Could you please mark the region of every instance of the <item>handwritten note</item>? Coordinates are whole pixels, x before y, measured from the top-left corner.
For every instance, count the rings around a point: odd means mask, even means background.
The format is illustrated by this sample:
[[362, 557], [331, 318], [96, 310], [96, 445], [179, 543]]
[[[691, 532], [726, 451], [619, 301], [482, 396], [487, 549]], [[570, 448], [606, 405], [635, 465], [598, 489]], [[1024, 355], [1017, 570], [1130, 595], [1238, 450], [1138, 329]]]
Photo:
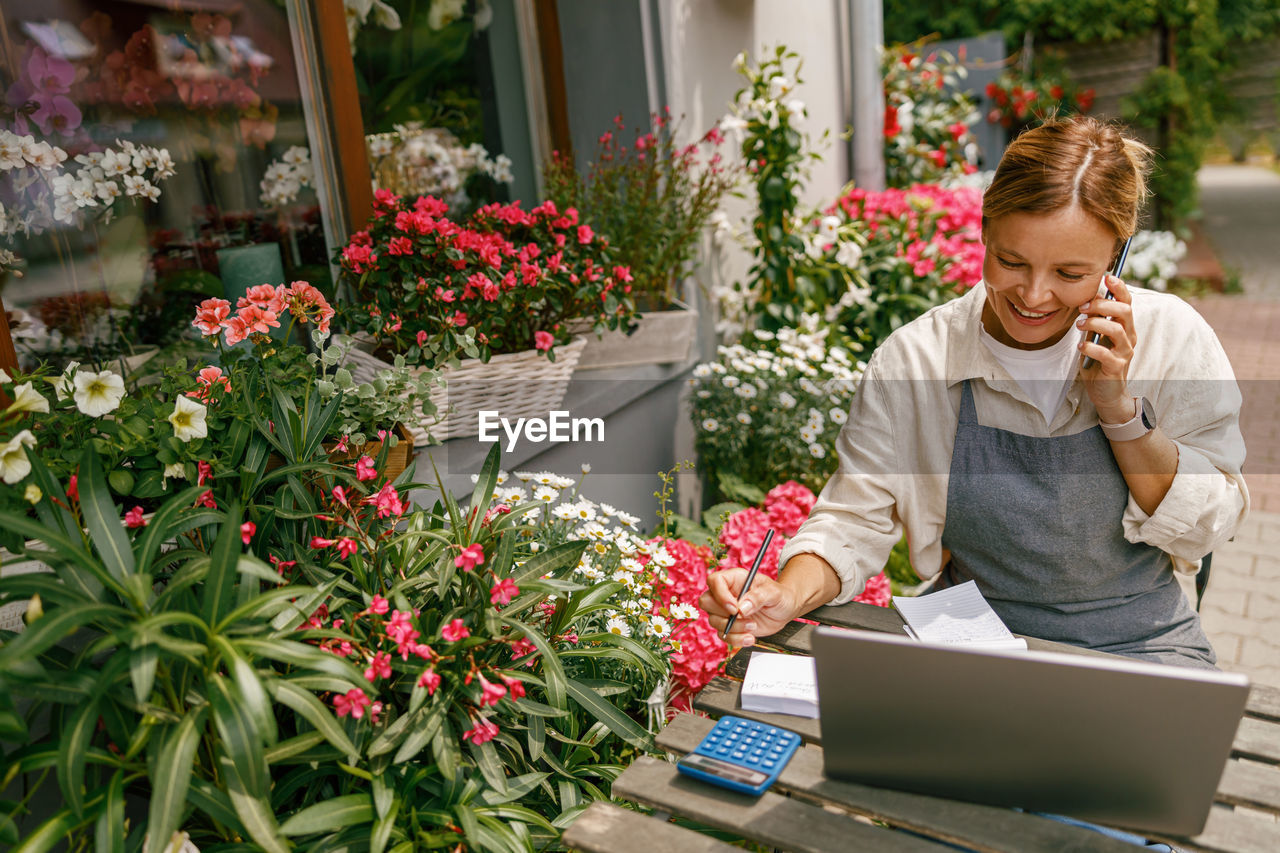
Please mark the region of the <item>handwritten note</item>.
[[971, 580], [953, 587], [916, 597], [893, 596], [892, 603], [905, 620], [908, 634], [923, 642], [960, 645], [990, 649], [1026, 649], [1026, 642], [1012, 634], [979, 591], [975, 582]]
[[818, 705], [815, 667], [813, 658], [809, 656], [754, 652], [748, 665], [741, 692], [741, 705], [744, 710], [788, 714], [812, 718], [818, 718]]

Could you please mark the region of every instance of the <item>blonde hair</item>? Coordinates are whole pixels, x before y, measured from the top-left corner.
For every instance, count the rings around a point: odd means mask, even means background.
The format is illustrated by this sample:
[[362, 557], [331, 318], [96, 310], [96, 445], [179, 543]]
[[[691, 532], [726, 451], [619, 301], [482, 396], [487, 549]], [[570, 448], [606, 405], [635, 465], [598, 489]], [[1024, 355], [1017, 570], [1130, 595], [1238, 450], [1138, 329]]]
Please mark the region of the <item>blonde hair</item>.
[[1139, 211], [1147, 196], [1147, 182], [1152, 156], [1152, 149], [1110, 124], [1091, 117], [1078, 116], [1065, 119], [1051, 118], [1043, 124], [1023, 132], [1009, 145], [999, 163], [992, 183], [983, 196], [983, 224], [1012, 212], [1049, 213], [1077, 204], [1116, 233], [1117, 248], [1137, 230]]

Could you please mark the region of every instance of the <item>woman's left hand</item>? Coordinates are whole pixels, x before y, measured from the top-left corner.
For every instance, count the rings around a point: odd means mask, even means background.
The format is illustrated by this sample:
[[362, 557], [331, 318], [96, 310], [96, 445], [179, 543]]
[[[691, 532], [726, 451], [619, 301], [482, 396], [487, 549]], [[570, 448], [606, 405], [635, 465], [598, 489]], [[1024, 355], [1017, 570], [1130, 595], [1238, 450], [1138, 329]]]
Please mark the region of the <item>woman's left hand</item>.
[[[1132, 296], [1123, 281], [1109, 274], [1104, 279], [1105, 285], [1114, 296], [1114, 300], [1108, 300], [1099, 295], [1081, 307], [1076, 329], [1086, 336], [1080, 346], [1081, 355], [1095, 360], [1094, 366], [1082, 372], [1087, 392], [1102, 421], [1106, 423], [1125, 423], [1134, 417], [1133, 397], [1127, 389], [1127, 374], [1136, 347], [1137, 339], [1132, 310]], [[1087, 337], [1096, 332], [1110, 340], [1112, 346], [1089, 342]]]

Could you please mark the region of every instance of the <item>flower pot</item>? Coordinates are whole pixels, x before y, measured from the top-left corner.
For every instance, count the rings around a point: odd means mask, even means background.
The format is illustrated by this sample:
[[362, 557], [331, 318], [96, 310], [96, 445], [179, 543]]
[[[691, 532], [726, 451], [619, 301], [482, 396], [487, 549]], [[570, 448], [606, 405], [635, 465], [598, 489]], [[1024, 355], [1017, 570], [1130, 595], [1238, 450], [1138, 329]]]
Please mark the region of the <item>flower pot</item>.
[[[424, 446], [432, 440], [478, 435], [478, 414], [482, 409], [497, 411], [502, 418], [545, 416], [563, 400], [569, 381], [587, 343], [587, 338], [578, 336], [567, 345], [555, 347], [556, 361], [552, 362], [535, 350], [493, 356], [487, 364], [477, 359], [465, 359], [456, 367], [449, 367], [439, 371], [444, 384], [432, 390], [430, 398], [443, 418], [435, 423], [418, 412], [419, 422], [405, 425], [414, 439], [414, 446]], [[353, 349], [347, 353], [347, 366], [357, 382], [372, 381], [377, 373], [392, 366], [370, 354]]]
[[[414, 458], [414, 438], [404, 424], [397, 423], [393, 430], [398, 439], [397, 444], [389, 448], [384, 472], [388, 480], [393, 480], [409, 467]], [[335, 445], [326, 445], [331, 461], [337, 464], [350, 463], [366, 455], [376, 460], [381, 452], [383, 443], [380, 439], [367, 442], [358, 448], [350, 448], [344, 452], [338, 452]]]
[[629, 335], [622, 331], [610, 330], [601, 337], [595, 336], [588, 321], [575, 321], [570, 324], [570, 331], [587, 336], [588, 342], [578, 366], [579, 370], [587, 370], [647, 364], [679, 363], [687, 360], [695, 348], [697, 337], [698, 311], [677, 301], [682, 306], [668, 310], [643, 312], [638, 315], [638, 327]]

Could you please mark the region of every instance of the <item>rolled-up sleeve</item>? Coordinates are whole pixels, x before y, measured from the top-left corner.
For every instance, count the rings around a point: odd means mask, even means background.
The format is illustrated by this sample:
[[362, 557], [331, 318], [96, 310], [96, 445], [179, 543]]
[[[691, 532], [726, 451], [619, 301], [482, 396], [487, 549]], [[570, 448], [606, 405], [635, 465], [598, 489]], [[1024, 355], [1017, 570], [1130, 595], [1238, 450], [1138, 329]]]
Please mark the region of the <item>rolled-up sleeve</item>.
[[901, 477], [893, 471], [901, 454], [895, 442], [892, 409], [885, 401], [882, 383], [877, 380], [877, 357], [873, 357], [855, 396], [848, 419], [836, 441], [838, 468], [821, 492], [808, 519], [780, 552], [780, 565], [799, 553], [813, 553], [833, 566], [841, 582], [840, 594], [832, 603], [844, 603], [863, 590], [867, 580], [882, 570], [895, 543], [902, 537], [902, 524], [897, 512], [894, 482]]
[[1175, 375], [1181, 377], [1161, 382], [1154, 401], [1160, 428], [1178, 446], [1178, 466], [1170, 488], [1153, 513], [1147, 515], [1130, 496], [1123, 519], [1124, 533], [1128, 541], [1148, 543], [1171, 555], [1178, 570], [1194, 573], [1201, 558], [1229, 541], [1248, 513], [1249, 495], [1242, 472], [1246, 451], [1239, 424], [1242, 397], [1228, 360], [1212, 330], [1201, 320], [1191, 331], [1180, 351], [1187, 354]]

